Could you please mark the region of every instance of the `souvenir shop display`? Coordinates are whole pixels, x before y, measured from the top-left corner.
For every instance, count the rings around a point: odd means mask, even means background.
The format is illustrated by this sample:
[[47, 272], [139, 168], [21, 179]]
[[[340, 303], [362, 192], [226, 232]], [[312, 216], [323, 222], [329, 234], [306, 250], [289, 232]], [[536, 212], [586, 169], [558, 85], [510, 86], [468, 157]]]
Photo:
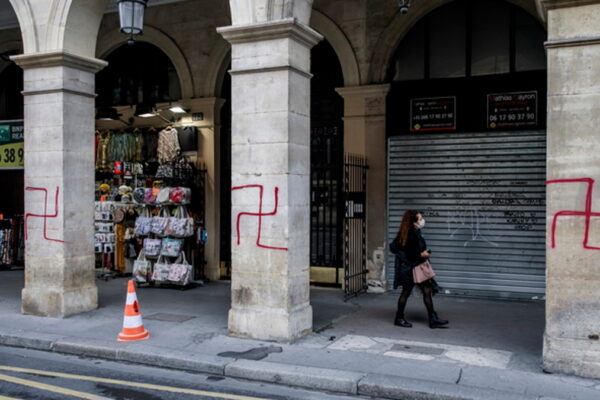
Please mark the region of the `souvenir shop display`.
[[[158, 204], [154, 203], [146, 204], [136, 220], [134, 232], [142, 240], [143, 248], [140, 252], [144, 254], [136, 260], [134, 268], [134, 279], [139, 284], [147, 283], [152, 284], [187, 286], [193, 278], [193, 266], [187, 262], [186, 252], [193, 242], [193, 237], [196, 231], [194, 224], [194, 220], [190, 215], [184, 205], [174, 203], [166, 201]], [[170, 191], [189, 188], [178, 188], [169, 188]], [[170, 195], [165, 197], [170, 200]]]
[[0, 216], [0, 267], [17, 266], [22, 266], [24, 263], [24, 235], [23, 220], [22, 216], [15, 216], [17, 217], [6, 219]]
[[[128, 128], [121, 130], [104, 130], [96, 132], [96, 184], [97, 214], [95, 242], [97, 256], [97, 266], [117, 274], [131, 273], [138, 284], [153, 284], [186, 286], [193, 280], [198, 281], [203, 278], [204, 258], [204, 241], [198, 240], [204, 231], [204, 170], [200, 170], [183, 154], [179, 141], [182, 136], [186, 138], [185, 150], [190, 150], [198, 130], [194, 127], [176, 127], [168, 126], [164, 128]], [[196, 203], [191, 203], [193, 195]]]

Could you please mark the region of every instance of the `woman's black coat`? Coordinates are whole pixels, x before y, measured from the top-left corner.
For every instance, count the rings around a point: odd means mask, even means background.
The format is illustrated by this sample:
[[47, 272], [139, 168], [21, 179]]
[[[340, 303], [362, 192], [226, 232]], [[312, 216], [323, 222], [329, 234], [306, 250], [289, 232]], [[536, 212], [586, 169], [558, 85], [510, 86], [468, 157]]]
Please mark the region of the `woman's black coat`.
[[400, 246], [399, 242], [399, 237], [395, 239], [390, 246], [390, 250], [395, 254], [395, 267], [394, 290], [400, 286], [410, 286], [414, 284], [412, 272], [412, 269], [426, 260], [419, 255], [427, 249], [426, 243], [419, 229], [410, 229], [405, 246]]

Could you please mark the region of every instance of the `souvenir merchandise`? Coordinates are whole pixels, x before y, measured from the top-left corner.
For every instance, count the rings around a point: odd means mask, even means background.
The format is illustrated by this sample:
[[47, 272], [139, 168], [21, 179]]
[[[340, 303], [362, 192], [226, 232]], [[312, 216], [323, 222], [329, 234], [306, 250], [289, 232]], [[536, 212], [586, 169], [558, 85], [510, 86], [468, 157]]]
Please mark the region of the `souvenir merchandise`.
[[[205, 199], [205, 169], [197, 169], [195, 164], [182, 154], [179, 137], [185, 140], [185, 151], [197, 153], [197, 127], [168, 127], [157, 128], [138, 128], [130, 127], [97, 131], [95, 141], [96, 149], [96, 207], [94, 211], [95, 225], [94, 247], [97, 265], [101, 263], [103, 268], [102, 274], [96, 276], [106, 279], [106, 274], [132, 272], [137, 283], [152, 283], [154, 264], [160, 259], [156, 277], [158, 282], [186, 285], [192, 278], [203, 276], [204, 256], [204, 244], [193, 239], [196, 231], [196, 222], [204, 223], [204, 201], [191, 203], [192, 192], [200, 199]], [[171, 264], [178, 265], [171, 273], [172, 280], [167, 279]], [[189, 262], [181, 256], [185, 252]]]
[[160, 239], [146, 238], [143, 241], [143, 251], [146, 257], [157, 257], [160, 255], [162, 244], [162, 240]]
[[145, 202], [145, 188], [140, 187], [133, 190], [133, 201], [138, 204], [144, 204]]
[[167, 278], [171, 283], [184, 286], [189, 284], [191, 278], [192, 272], [192, 266], [188, 263], [184, 252], [182, 252], [180, 257], [169, 267], [169, 273]]
[[151, 268], [150, 261], [146, 260], [145, 255], [143, 249], [139, 254], [138, 258], [134, 261], [133, 271], [132, 275], [134, 280], [139, 283], [146, 283], [149, 281], [151, 273]]
[[186, 187], [175, 187], [170, 190], [169, 198], [172, 203], [179, 204], [189, 204], [191, 201], [191, 189]]
[[176, 257], [180, 255], [182, 249], [183, 243], [183, 239], [167, 238], [162, 239], [161, 256], [172, 257]]
[[157, 152], [159, 164], [164, 164], [172, 162], [179, 153], [180, 152], [180, 148], [177, 130], [169, 126], [159, 132], [158, 145]]
[[180, 155], [175, 161], [173, 165], [173, 177], [178, 179], [187, 180], [191, 179], [195, 175], [196, 169], [192, 163], [188, 161], [187, 157]]
[[169, 187], [163, 187], [165, 188], [161, 188], [158, 194], [156, 201], [158, 203], [168, 203], [170, 200], [170, 194], [171, 188]]
[[160, 256], [157, 261], [154, 265], [152, 276], [152, 280], [158, 283], [163, 282], [167, 283], [170, 270], [170, 265], [163, 256]]
[[152, 188], [146, 188], [144, 189], [145, 193], [145, 198], [144, 202], [147, 204], [154, 204], [156, 201], [156, 197], [155, 190]]
[[156, 178], [172, 178], [174, 177], [173, 172], [173, 166], [169, 164], [163, 164], [158, 167], [156, 174]]
[[187, 212], [184, 206], [178, 206], [174, 216], [170, 218], [169, 225], [167, 231], [167, 235], [178, 238], [182, 238], [186, 237], [193, 236], [194, 232], [194, 222], [193, 218], [189, 217]]
[[144, 207], [142, 211], [136, 220], [135, 225], [134, 231], [135, 235], [144, 236], [150, 234], [151, 230], [152, 221], [152, 217], [150, 216], [150, 212], [147, 207]]
[[24, 232], [23, 217], [19, 215], [9, 219], [4, 219], [0, 215], [0, 265], [22, 265], [24, 262]]
[[165, 236], [167, 232], [168, 225], [170, 220], [169, 216], [169, 212], [167, 207], [163, 207], [160, 211], [159, 215], [153, 217], [151, 221], [151, 225], [150, 232], [158, 236]]
[[186, 126], [184, 127], [176, 127], [178, 134], [178, 139], [181, 151], [183, 152], [190, 151], [197, 151], [198, 147], [198, 128], [195, 126]]

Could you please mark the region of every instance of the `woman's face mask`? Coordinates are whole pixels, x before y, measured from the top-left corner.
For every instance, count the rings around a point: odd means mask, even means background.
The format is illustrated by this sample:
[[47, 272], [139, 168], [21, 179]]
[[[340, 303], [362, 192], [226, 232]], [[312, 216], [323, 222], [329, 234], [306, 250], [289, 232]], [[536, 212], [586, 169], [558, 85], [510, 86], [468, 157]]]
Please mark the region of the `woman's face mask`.
[[415, 222], [415, 226], [420, 229], [422, 229], [425, 225], [425, 219], [421, 216], [423, 215], [418, 214], [417, 221]]

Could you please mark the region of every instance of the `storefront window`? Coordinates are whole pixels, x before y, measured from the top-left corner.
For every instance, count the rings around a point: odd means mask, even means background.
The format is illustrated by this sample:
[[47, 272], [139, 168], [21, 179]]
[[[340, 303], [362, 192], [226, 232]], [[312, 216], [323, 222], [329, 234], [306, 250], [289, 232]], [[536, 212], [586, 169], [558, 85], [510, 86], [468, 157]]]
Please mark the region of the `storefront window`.
[[480, 0], [474, 1], [458, 0], [433, 11], [416, 24], [398, 46], [390, 73], [391, 81], [410, 81], [424, 79], [456, 78], [476, 76], [494, 75], [546, 69], [546, 58], [543, 44], [547, 35], [541, 25], [525, 11], [505, 1], [497, 0]]
[[430, 64], [430, 78], [447, 78], [464, 77], [466, 74], [466, 28], [465, 3], [461, 2], [450, 8], [434, 12], [430, 15], [429, 28], [430, 46], [429, 44]]
[[157, 103], [177, 100], [181, 99], [181, 91], [176, 71], [170, 59], [156, 46], [142, 42], [135, 42], [135, 45], [123, 45], [111, 53], [106, 59], [109, 63], [108, 67], [98, 73], [96, 77], [96, 86], [98, 94], [97, 105], [111, 107], [109, 106], [129, 105], [143, 103]]
[[419, 80], [425, 78], [424, 70], [425, 62], [425, 25], [421, 23], [415, 26], [407, 35], [403, 45], [399, 47], [397, 57], [395, 61], [395, 74], [393, 78], [394, 81], [409, 80]]
[[510, 70], [510, 9], [508, 3], [495, 2], [474, 2], [473, 7], [471, 44], [472, 42], [471, 67], [471, 75], [475, 76], [508, 73]]
[[518, 13], [516, 16], [516, 59], [515, 64], [516, 71], [527, 71], [545, 69], [547, 64], [544, 47], [539, 44], [546, 40], [546, 35], [544, 31], [539, 28], [539, 24], [530, 16], [524, 13]]

